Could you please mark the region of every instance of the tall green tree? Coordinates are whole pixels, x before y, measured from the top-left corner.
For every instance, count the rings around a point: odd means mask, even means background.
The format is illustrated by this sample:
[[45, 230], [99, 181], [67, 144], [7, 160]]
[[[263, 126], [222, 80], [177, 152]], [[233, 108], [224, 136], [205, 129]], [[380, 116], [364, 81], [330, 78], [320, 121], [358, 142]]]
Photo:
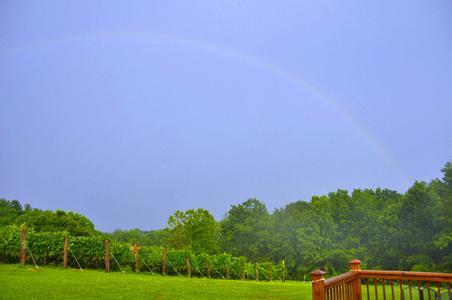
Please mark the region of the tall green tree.
[[198, 208], [200, 209], [191, 209], [184, 211], [177, 210], [168, 220], [169, 236], [169, 241], [171, 246], [177, 249], [190, 249], [197, 253], [203, 252], [212, 254], [218, 252], [219, 229], [218, 224], [208, 210]]
[[271, 218], [265, 204], [256, 199], [249, 199], [240, 205], [232, 206], [225, 219], [221, 221], [222, 250], [238, 256], [242, 255], [254, 260], [271, 257], [270, 240], [271, 233], [270, 228]]

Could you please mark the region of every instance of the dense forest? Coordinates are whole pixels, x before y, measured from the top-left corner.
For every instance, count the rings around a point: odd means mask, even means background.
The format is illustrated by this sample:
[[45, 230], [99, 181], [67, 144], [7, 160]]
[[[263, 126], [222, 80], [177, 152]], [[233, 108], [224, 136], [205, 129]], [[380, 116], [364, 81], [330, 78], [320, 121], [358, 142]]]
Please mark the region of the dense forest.
[[78, 213], [62, 211], [45, 211], [22, 204], [16, 200], [0, 199], [0, 226], [5, 226], [26, 224], [36, 232], [48, 232], [65, 231], [75, 236], [101, 236], [115, 241], [137, 243], [144, 246], [157, 246], [176, 249], [187, 249], [197, 253], [217, 254], [225, 252], [235, 256], [244, 256], [253, 261], [272, 261], [276, 263], [284, 259], [290, 278], [301, 279], [312, 270], [319, 267], [325, 269], [330, 275], [345, 271], [350, 258], [361, 258], [364, 268], [434, 271], [452, 272], [452, 163], [448, 162], [442, 170], [443, 178], [425, 182], [415, 182], [404, 194], [386, 189], [356, 189], [351, 192], [340, 190], [321, 196], [314, 196], [310, 202], [298, 201], [270, 213], [263, 202], [252, 198], [239, 205], [233, 205], [222, 220], [218, 221], [206, 209], [192, 209], [185, 211], [176, 211], [168, 220], [168, 226], [161, 230], [150, 231], [132, 230], [117, 230], [112, 233], [98, 232], [91, 221]]

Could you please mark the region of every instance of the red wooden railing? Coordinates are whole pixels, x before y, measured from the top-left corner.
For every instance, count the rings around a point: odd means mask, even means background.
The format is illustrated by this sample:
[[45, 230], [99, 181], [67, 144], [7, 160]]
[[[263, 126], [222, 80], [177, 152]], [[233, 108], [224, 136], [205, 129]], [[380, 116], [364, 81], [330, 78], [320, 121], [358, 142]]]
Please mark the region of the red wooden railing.
[[360, 261], [355, 259], [350, 262], [350, 271], [346, 273], [325, 280], [324, 276], [326, 273], [321, 270], [316, 270], [311, 273], [312, 279], [312, 296], [313, 300], [349, 300], [374, 299], [393, 300], [397, 299], [438, 300], [452, 300], [451, 291], [452, 277], [452, 273], [411, 272], [399, 271], [361, 270]]

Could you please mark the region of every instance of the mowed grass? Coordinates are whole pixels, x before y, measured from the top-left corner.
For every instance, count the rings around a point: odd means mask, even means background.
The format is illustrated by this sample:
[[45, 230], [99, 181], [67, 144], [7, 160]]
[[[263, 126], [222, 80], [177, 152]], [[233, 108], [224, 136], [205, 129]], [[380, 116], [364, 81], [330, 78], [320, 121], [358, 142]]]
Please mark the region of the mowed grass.
[[311, 287], [310, 283], [297, 282], [291, 281], [283, 283], [279, 281], [267, 282], [191, 278], [142, 274], [113, 272], [109, 273], [99, 270], [87, 270], [81, 271], [74, 269], [65, 270], [55, 267], [40, 267], [38, 271], [29, 266], [23, 267], [16, 265], [10, 265], [0, 264], [0, 299], [311, 299]]

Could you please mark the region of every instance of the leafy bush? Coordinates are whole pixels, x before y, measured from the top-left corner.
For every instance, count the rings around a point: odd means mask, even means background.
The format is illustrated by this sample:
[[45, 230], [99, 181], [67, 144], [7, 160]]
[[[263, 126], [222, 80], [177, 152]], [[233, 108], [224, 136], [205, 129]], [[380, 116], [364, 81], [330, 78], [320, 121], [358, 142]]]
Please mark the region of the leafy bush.
[[41, 232], [37, 233], [33, 232], [28, 232], [26, 244], [28, 251], [27, 255], [32, 255], [38, 264], [47, 264], [51, 263], [57, 265], [62, 263], [64, 240], [65, 236], [65, 232]]
[[162, 255], [163, 249], [159, 247], [154, 246], [151, 246], [147, 247], [141, 247], [140, 251], [140, 255], [142, 266], [142, 271], [147, 271], [155, 273], [161, 273], [162, 269], [161, 267], [162, 265]]
[[0, 261], [7, 263], [14, 263], [18, 262], [19, 258], [20, 248], [20, 227], [13, 225], [9, 226], [0, 227]]
[[[72, 258], [74, 255], [78, 260], [83, 268], [104, 268], [105, 250], [105, 241], [96, 237], [69, 237], [69, 251], [72, 252], [68, 255]], [[70, 258], [71, 266], [76, 266], [76, 262]]]

